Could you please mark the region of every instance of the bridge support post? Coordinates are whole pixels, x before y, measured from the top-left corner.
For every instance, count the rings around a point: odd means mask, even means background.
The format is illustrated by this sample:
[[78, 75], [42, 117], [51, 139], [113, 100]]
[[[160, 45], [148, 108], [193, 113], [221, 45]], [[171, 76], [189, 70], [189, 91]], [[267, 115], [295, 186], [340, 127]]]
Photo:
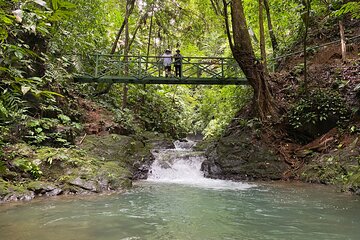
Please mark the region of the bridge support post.
[[95, 71], [94, 76], [97, 77], [98, 77], [98, 72], [99, 58], [99, 54], [96, 54], [95, 57]]
[[225, 77], [224, 70], [224, 60], [225, 59], [221, 58], [221, 77], [224, 78]]
[[139, 54], [138, 59], [138, 74], [137, 72], [138, 76], [138, 80], [141, 76], [141, 57]]

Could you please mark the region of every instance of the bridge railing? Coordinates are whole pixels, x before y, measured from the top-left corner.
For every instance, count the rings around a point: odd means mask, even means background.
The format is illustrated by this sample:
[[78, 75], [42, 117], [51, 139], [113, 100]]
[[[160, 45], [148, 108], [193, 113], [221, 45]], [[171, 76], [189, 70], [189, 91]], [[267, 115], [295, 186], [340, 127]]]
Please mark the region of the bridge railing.
[[[159, 56], [137, 56], [133, 55], [129, 56], [104, 54], [97, 54], [93, 55], [88, 55], [81, 61], [85, 61], [84, 68], [80, 70], [80, 74], [84, 74], [98, 78], [105, 76], [110, 76], [127, 77], [135, 79], [160, 78], [165, 77], [163, 62], [163, 57]], [[234, 79], [243, 78], [244, 76], [240, 68], [235, 60], [231, 58], [211, 57], [183, 57], [182, 64], [182, 79], [190, 78], [205, 79]], [[172, 74], [175, 78], [174, 67], [172, 64]]]

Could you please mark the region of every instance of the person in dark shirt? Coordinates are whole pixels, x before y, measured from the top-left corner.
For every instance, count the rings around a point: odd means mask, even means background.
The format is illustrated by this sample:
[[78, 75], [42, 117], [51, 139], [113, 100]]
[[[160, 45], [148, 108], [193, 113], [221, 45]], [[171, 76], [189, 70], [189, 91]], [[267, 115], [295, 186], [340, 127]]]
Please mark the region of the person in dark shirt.
[[180, 49], [176, 50], [176, 54], [173, 56], [174, 62], [175, 72], [175, 76], [181, 78], [182, 76], [182, 60], [183, 56], [180, 54], [180, 50], [178, 50]]

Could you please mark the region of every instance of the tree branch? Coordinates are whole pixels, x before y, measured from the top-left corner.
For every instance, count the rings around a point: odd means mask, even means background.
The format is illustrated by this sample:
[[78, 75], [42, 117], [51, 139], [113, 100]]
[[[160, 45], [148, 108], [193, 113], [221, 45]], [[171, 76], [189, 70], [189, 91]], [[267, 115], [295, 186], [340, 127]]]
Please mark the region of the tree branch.
[[233, 50], [233, 46], [232, 37], [231, 35], [229, 22], [228, 15], [228, 10], [227, 12], [228, 4], [230, 4], [225, 1], [227, 0], [223, 0], [223, 3], [224, 11], [223, 15], [225, 22], [226, 31], [229, 43], [229, 45], [232, 52]]

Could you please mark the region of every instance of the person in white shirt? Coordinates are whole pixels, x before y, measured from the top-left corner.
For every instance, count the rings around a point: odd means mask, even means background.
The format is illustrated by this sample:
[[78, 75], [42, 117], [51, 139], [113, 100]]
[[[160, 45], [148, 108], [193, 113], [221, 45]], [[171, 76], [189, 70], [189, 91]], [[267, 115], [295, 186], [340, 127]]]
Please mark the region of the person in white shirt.
[[170, 50], [168, 49], [166, 49], [164, 54], [161, 56], [162, 58], [163, 63], [165, 71], [165, 77], [169, 77], [171, 73], [172, 54]]

